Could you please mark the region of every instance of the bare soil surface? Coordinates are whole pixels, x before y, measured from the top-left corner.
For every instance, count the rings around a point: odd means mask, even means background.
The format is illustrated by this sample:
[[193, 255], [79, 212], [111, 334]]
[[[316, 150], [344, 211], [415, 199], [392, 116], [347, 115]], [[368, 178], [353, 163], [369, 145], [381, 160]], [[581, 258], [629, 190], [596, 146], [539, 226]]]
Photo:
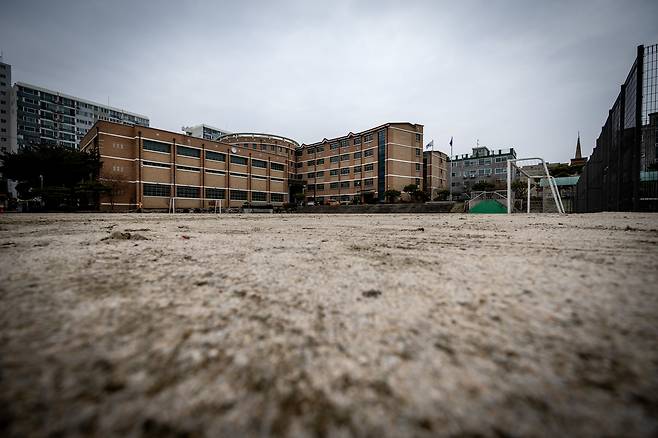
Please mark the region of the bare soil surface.
[[248, 215], [0, 215], [0, 434], [4, 436], [120, 435], [130, 436], [657, 436], [658, 424], [658, 215], [608, 213], [587, 215]]

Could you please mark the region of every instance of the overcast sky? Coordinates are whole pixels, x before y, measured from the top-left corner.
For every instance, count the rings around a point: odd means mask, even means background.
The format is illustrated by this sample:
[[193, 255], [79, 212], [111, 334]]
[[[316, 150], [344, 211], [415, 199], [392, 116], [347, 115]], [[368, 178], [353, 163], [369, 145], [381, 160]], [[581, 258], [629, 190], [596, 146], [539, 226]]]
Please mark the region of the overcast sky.
[[658, 1], [329, 1], [120, 1], [57, 1], [3, 0], [0, 9], [0, 45], [6, 62], [12, 64], [13, 78], [107, 104], [149, 116], [153, 127], [177, 131], [184, 125], [205, 123], [232, 131], [270, 132], [308, 143], [370, 128], [388, 121], [408, 121], [425, 125], [425, 142], [435, 139], [436, 148], [449, 152], [448, 141], [454, 136], [454, 154], [469, 153], [476, 142], [496, 149], [515, 147], [520, 157], [539, 155], [551, 161], [566, 161], [573, 155], [577, 133], [580, 129], [583, 153], [589, 155], [615, 97], [630, 68], [638, 44], [658, 43]]

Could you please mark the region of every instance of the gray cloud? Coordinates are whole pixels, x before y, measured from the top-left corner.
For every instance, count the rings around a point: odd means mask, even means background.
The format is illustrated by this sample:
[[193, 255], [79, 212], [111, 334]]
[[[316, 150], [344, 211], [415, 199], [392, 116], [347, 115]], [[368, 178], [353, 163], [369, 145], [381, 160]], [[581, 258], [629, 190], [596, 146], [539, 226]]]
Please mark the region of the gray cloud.
[[633, 60], [636, 44], [658, 42], [658, 3], [651, 1], [516, 1], [414, 2], [374, 1], [188, 2], [70, 1], [66, 2], [5, 0], [0, 17], [0, 45], [13, 69], [14, 80], [34, 83], [90, 99], [111, 104], [148, 115], [153, 126], [177, 131], [184, 124], [204, 122], [235, 131], [266, 131], [310, 142], [368, 128], [387, 121], [405, 120], [425, 124], [425, 139], [447, 150], [450, 137], [455, 137], [455, 153], [468, 153], [476, 141], [495, 148], [516, 147], [522, 156], [540, 155], [552, 161], [566, 161], [573, 153], [576, 134], [580, 129], [585, 153], [590, 153], [608, 110]]

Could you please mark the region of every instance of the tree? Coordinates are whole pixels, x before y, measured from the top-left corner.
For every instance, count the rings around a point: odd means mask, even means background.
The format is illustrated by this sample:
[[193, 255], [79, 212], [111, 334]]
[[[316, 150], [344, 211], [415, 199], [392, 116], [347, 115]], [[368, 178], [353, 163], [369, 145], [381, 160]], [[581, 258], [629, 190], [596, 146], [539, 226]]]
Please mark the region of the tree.
[[446, 189], [443, 189], [436, 192], [436, 197], [435, 195], [434, 201], [446, 201], [450, 193], [450, 190]]
[[490, 191], [494, 189], [495, 188], [494, 184], [484, 181], [482, 181], [477, 183], [472, 186], [472, 191]]
[[403, 189], [404, 192], [410, 195], [411, 195], [418, 190], [418, 186], [415, 184], [407, 184]]
[[384, 195], [387, 200], [387, 202], [391, 203], [395, 202], [395, 199], [399, 198], [401, 194], [401, 192], [397, 190], [393, 189], [390, 189], [386, 191], [385, 190]]
[[17, 153], [5, 153], [0, 156], [1, 165], [0, 171], [7, 179], [16, 180], [18, 183], [16, 188], [20, 198], [28, 200], [40, 198], [43, 206], [49, 210], [73, 210], [81, 208], [98, 208], [99, 204], [100, 194], [107, 191], [107, 187], [97, 181], [101, 165], [100, 158], [97, 152], [85, 152], [60, 146], [44, 145], [23, 147]]

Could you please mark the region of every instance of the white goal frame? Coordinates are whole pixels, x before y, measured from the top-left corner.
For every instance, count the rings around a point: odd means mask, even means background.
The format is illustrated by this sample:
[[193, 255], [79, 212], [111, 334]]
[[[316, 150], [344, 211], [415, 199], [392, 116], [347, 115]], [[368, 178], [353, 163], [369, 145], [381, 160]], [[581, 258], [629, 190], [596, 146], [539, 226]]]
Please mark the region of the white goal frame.
[[[194, 199], [200, 199], [205, 202], [207, 201], [211, 202], [215, 201], [214, 210], [214, 214], [222, 214], [222, 207], [221, 202], [224, 199], [204, 198], [180, 198], [185, 200]], [[176, 213], [176, 200], [180, 197], [170, 197], [169, 202], [168, 213], [172, 214]]]
[[[539, 179], [546, 178], [549, 184], [555, 204], [559, 213], [564, 215], [565, 211], [558, 188], [554, 178], [550, 174], [546, 163], [541, 157], [531, 157], [529, 158], [524, 158], [507, 160], [507, 214], [511, 214], [513, 209], [512, 200], [512, 169], [514, 168], [527, 177], [528, 181], [527, 192], [527, 213], [530, 213], [530, 203], [531, 181], [534, 179]], [[524, 161], [540, 161], [544, 171], [544, 175], [530, 175], [516, 164]]]

